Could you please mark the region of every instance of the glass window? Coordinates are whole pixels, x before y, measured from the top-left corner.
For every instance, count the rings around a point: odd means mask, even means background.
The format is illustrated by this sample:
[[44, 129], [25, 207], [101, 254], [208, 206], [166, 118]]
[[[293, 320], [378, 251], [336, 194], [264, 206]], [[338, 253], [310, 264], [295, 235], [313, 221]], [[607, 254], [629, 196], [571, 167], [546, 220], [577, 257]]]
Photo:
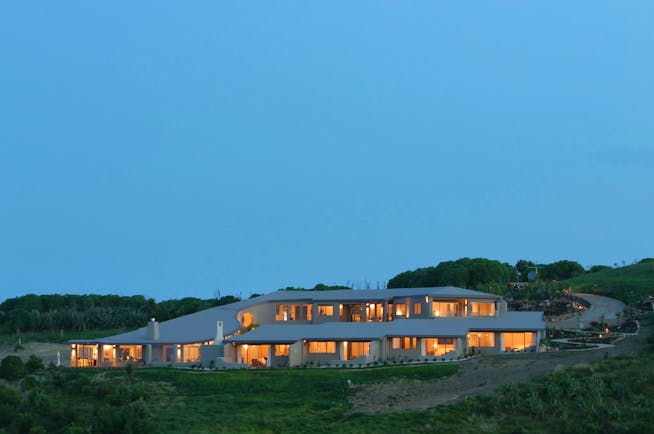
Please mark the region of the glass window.
[[425, 352], [426, 355], [435, 356], [440, 356], [445, 355], [450, 352], [456, 350], [456, 340], [453, 338], [424, 338]]
[[288, 306], [284, 304], [280, 304], [276, 306], [276, 311], [275, 320], [280, 321], [287, 321], [288, 319]]
[[395, 310], [396, 316], [406, 316], [407, 313], [406, 304], [402, 303], [399, 303], [395, 305]]
[[288, 344], [280, 344], [274, 346], [274, 355], [277, 356], [288, 356], [289, 354], [290, 345]]
[[319, 305], [318, 308], [318, 315], [321, 316], [333, 316], [334, 314], [334, 306], [332, 305]]
[[192, 344], [188, 345], [183, 345], [183, 353], [182, 351], [184, 362], [188, 363], [195, 362], [200, 362], [200, 352], [201, 344]]
[[470, 309], [471, 307], [470, 314], [472, 316], [495, 316], [495, 303], [470, 302]]
[[301, 305], [299, 304], [293, 304], [289, 306], [290, 315], [290, 319], [293, 320], [300, 320], [301, 318]]
[[308, 321], [311, 321], [312, 319], [312, 315], [313, 305], [309, 304], [305, 304], [304, 306], [303, 304], [303, 318]]
[[523, 332], [519, 333], [502, 333], [502, 340], [504, 348], [504, 351], [523, 351], [535, 345], [535, 337], [536, 333], [532, 332]]
[[495, 333], [491, 332], [471, 332], [467, 334], [468, 342], [468, 347], [495, 347]]
[[333, 341], [320, 342], [318, 341], [309, 341], [309, 353], [336, 353], [336, 343]]
[[398, 338], [393, 338], [392, 343], [392, 349], [413, 349], [417, 348], [417, 337], [396, 337]]
[[414, 305], [413, 309], [414, 311], [414, 315], [420, 315], [422, 310], [422, 303], [418, 302], [417, 301]]
[[442, 302], [434, 301], [432, 307], [432, 312], [434, 317], [456, 317], [460, 316], [460, 304], [456, 302]]
[[350, 360], [355, 359], [361, 356], [365, 356], [369, 355], [370, 349], [370, 342], [349, 342], [349, 353], [346, 357]]

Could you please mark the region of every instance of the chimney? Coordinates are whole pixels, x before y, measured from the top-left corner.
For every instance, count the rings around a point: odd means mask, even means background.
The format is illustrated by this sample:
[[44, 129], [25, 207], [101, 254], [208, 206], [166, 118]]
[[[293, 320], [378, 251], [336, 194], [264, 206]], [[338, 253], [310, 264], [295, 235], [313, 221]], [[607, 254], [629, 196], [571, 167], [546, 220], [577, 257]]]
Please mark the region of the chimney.
[[223, 326], [223, 322], [221, 321], [217, 321], [216, 326], [216, 337], [214, 343], [214, 345], [220, 345], [223, 343], [224, 335]]
[[151, 318], [147, 325], [146, 339], [149, 340], [159, 340], [159, 323], [154, 319], [156, 318]]

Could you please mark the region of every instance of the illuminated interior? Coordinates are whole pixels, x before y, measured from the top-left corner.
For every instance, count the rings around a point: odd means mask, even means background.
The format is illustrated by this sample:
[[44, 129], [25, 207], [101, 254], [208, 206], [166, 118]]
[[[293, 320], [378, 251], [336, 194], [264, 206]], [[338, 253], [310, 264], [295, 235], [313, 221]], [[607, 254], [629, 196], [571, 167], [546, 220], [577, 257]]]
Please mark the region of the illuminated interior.
[[461, 303], [457, 302], [442, 302], [434, 301], [432, 304], [432, 315], [435, 317], [457, 317], [461, 316], [462, 309], [461, 308]]
[[182, 351], [183, 357], [183, 361], [186, 363], [192, 363], [200, 361], [200, 354], [201, 344], [190, 344], [186, 345], [183, 345]]
[[417, 348], [417, 337], [396, 337], [392, 339], [392, 349], [413, 349]]
[[333, 316], [334, 314], [334, 306], [332, 305], [319, 305], [318, 308], [318, 315], [321, 316]]
[[[119, 363], [126, 363], [130, 361], [135, 362], [142, 361], [142, 345], [120, 345], [117, 349], [117, 355]], [[104, 353], [105, 353], [104, 347], [110, 347], [106, 345], [103, 347], [103, 360], [108, 360], [104, 358]]]
[[249, 345], [245, 344], [240, 346], [241, 361], [253, 367], [264, 367], [268, 366], [268, 359], [269, 355], [270, 345]]
[[491, 332], [470, 332], [467, 336], [468, 343], [468, 347], [495, 347], [495, 333]]
[[248, 312], [244, 312], [242, 318], [242, 324], [244, 327], [248, 327], [252, 325], [253, 321], [253, 317], [252, 313]]
[[308, 341], [309, 347], [309, 353], [336, 353], [336, 341]]
[[370, 342], [344, 342], [345, 359], [350, 360], [355, 359], [361, 356], [368, 356], [370, 353]]
[[384, 305], [380, 303], [370, 303], [366, 305], [366, 318], [367, 322], [382, 322], [384, 319]]
[[280, 321], [287, 321], [288, 319], [288, 305], [282, 304], [278, 304], [276, 307], [276, 311], [275, 320]]
[[277, 344], [279, 345], [274, 345], [274, 355], [277, 356], [289, 356], [290, 344]]
[[422, 312], [422, 303], [418, 302], [415, 302], [413, 307], [413, 311], [414, 315], [420, 315]]
[[456, 350], [456, 340], [453, 338], [425, 338], [424, 341], [425, 350], [425, 354], [431, 356], [441, 356], [445, 355], [450, 352]]
[[97, 366], [98, 354], [98, 350], [97, 345], [91, 345], [75, 344], [71, 346], [71, 366], [78, 367], [90, 367]]
[[304, 319], [308, 321], [311, 321], [312, 319], [312, 315], [313, 305], [309, 304], [304, 304], [303, 307], [303, 311]]
[[395, 312], [396, 316], [398, 316], [403, 317], [407, 315], [407, 308], [406, 304], [403, 303], [399, 303], [395, 305]]
[[495, 311], [495, 304], [493, 303], [471, 302], [470, 305], [471, 306], [470, 313], [471, 316], [495, 316], [496, 312]]
[[505, 351], [523, 351], [535, 345], [535, 341], [536, 333], [532, 332], [521, 332], [519, 333], [502, 333], [502, 340]]

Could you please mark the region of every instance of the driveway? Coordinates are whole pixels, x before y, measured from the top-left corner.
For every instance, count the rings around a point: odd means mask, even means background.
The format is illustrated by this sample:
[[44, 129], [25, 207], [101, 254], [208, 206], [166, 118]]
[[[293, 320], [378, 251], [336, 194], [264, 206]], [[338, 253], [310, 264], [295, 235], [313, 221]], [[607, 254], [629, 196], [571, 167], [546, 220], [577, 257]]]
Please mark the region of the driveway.
[[[606, 322], [610, 325], [616, 325], [618, 314], [622, 314], [626, 306], [621, 301], [607, 297], [591, 294], [575, 293], [574, 295], [584, 299], [590, 303], [590, 308], [581, 312], [582, 326], [589, 327], [591, 322], [599, 322], [603, 315]], [[555, 319], [548, 322], [548, 326], [558, 328], [577, 328], [577, 316], [572, 316], [567, 318]]]

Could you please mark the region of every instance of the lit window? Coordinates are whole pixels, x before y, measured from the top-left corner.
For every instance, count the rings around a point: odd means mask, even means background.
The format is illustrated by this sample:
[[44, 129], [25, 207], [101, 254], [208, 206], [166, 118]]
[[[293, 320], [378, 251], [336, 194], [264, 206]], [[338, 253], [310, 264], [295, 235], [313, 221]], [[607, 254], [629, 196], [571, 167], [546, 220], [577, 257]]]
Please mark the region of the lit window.
[[502, 340], [505, 351], [523, 351], [535, 345], [535, 333], [531, 332], [526, 332], [522, 333], [502, 333]]
[[413, 349], [417, 348], [417, 337], [397, 337], [392, 339], [392, 349]]
[[333, 341], [322, 342], [314, 341], [310, 341], [309, 344], [309, 353], [336, 353], [336, 343]]
[[420, 315], [422, 310], [422, 303], [418, 302], [417, 301], [414, 305], [413, 309], [414, 311], [414, 315]]
[[471, 307], [470, 316], [495, 316], [495, 304], [493, 303], [471, 302]]
[[289, 354], [290, 345], [286, 344], [280, 344], [274, 346], [274, 355], [277, 356], [288, 356]]
[[460, 304], [455, 302], [442, 302], [434, 301], [432, 305], [432, 313], [434, 317], [456, 317], [460, 316]]
[[311, 321], [312, 319], [312, 313], [313, 305], [309, 304], [305, 304], [304, 306], [303, 304], [303, 318], [308, 321]]
[[495, 334], [492, 332], [471, 332], [467, 334], [468, 342], [468, 347], [495, 347]]
[[406, 309], [406, 304], [402, 303], [398, 303], [400, 304], [396, 304], [395, 307], [396, 316], [405, 316], [407, 312]]
[[288, 320], [288, 306], [283, 304], [280, 304], [276, 306], [276, 313], [275, 320], [280, 321], [284, 321]]
[[332, 305], [319, 305], [318, 308], [318, 315], [321, 316], [333, 316], [334, 314], [334, 306]]
[[425, 351], [426, 355], [435, 356], [440, 356], [445, 355], [450, 352], [456, 350], [456, 342], [454, 338], [428, 338], [424, 340]]

